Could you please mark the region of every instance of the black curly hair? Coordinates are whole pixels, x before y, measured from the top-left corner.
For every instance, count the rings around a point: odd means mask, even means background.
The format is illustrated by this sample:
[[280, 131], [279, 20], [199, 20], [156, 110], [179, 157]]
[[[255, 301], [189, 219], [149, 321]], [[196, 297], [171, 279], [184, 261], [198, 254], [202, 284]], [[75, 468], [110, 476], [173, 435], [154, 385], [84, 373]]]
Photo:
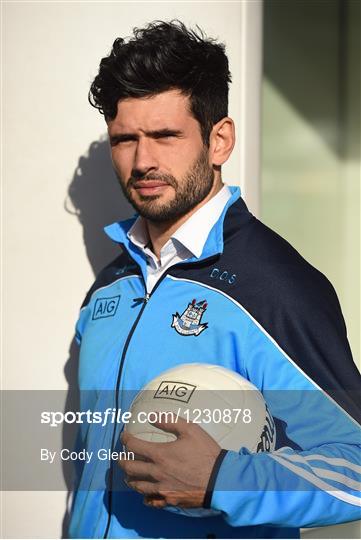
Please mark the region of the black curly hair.
[[212, 126], [228, 114], [228, 89], [231, 77], [224, 45], [206, 37], [203, 31], [197, 26], [197, 31], [189, 29], [178, 19], [169, 22], [155, 21], [142, 28], [133, 28], [133, 37], [127, 40], [117, 38], [109, 55], [101, 60], [98, 74], [93, 81], [88, 96], [89, 102], [103, 114], [106, 120], [114, 119], [117, 113], [117, 105], [119, 100], [129, 97], [138, 97], [151, 96], [170, 89], [177, 89], [190, 98], [190, 108], [193, 115], [199, 123], [204, 144], [208, 145]]

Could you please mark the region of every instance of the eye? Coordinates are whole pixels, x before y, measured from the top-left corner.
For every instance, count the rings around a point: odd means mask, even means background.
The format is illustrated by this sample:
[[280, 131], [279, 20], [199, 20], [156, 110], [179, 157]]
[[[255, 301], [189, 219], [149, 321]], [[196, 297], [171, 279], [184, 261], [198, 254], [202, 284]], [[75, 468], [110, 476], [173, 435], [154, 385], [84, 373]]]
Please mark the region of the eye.
[[182, 132], [178, 130], [167, 129], [163, 129], [161, 130], [157, 130], [152, 132], [151, 136], [155, 139], [157, 140], [161, 139], [165, 140], [165, 141], [182, 137]]
[[117, 145], [134, 141], [136, 141], [136, 137], [129, 135], [118, 135], [120, 136], [116, 136], [110, 137], [110, 144], [112, 147]]
[[171, 133], [166, 133], [162, 134], [159, 134], [155, 136], [155, 139], [169, 139], [175, 137], [175, 135]]

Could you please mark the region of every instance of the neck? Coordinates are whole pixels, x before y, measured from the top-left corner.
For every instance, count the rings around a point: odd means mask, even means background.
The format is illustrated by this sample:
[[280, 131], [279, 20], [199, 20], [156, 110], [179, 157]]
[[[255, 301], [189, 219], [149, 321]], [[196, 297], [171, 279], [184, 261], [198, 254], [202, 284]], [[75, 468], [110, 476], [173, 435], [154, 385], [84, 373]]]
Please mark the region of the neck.
[[145, 220], [152, 246], [152, 250], [158, 259], [160, 259], [160, 253], [162, 248], [179, 227], [184, 223], [200, 208], [204, 205], [220, 191], [224, 185], [221, 180], [219, 182], [215, 182], [210, 192], [205, 199], [204, 199], [190, 211], [182, 216], [174, 220], [159, 223], [148, 220]]

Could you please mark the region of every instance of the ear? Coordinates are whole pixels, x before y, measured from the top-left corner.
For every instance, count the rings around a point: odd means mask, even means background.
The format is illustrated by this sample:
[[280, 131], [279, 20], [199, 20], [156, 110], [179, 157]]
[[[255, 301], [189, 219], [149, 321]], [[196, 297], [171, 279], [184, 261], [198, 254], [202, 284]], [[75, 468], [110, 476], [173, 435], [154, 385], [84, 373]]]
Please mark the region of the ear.
[[229, 117], [225, 117], [213, 126], [210, 136], [210, 150], [209, 154], [213, 166], [220, 166], [226, 162], [230, 155], [234, 147], [235, 141], [235, 129], [233, 120]]

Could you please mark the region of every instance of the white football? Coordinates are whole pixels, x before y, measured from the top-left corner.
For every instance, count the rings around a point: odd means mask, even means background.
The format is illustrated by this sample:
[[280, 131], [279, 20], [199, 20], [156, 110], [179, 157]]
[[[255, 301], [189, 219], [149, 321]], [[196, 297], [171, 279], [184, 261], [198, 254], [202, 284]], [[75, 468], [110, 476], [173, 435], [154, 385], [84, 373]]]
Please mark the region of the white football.
[[[141, 439], [161, 443], [176, 440], [176, 435], [158, 429], [146, 420], [155, 421], [155, 413], [173, 413], [175, 419], [178, 416], [198, 424], [219, 443], [222, 449], [237, 451], [243, 446], [252, 453], [275, 450], [275, 424], [262, 395], [254, 385], [237, 373], [217, 365], [195, 363], [193, 364], [181, 364], [162, 373], [152, 380], [138, 393], [131, 406], [132, 420], [124, 427], [128, 432]], [[191, 516], [203, 517], [216, 514], [213, 510], [197, 509], [178, 509], [167, 507], [167, 509]]]

